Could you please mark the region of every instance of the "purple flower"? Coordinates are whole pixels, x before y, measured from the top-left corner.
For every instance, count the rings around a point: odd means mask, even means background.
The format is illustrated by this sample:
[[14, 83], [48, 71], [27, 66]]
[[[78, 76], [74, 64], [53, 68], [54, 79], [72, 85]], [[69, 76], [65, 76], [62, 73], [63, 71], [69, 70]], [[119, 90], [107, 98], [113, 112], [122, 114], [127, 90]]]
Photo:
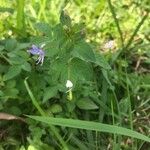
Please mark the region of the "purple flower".
[[41, 63], [42, 66], [44, 59], [45, 55], [44, 51], [40, 48], [36, 47], [38, 46], [32, 45], [32, 47], [28, 50], [26, 51], [33, 55], [38, 55], [39, 56], [36, 61], [37, 61], [36, 65], [37, 64]]

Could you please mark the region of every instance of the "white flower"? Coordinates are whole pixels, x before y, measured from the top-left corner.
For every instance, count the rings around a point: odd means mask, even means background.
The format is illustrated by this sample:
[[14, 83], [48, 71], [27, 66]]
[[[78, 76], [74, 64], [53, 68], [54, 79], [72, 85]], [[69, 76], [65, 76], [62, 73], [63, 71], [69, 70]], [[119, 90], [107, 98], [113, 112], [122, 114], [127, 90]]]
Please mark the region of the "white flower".
[[66, 88], [68, 88], [68, 91], [66, 93], [72, 90], [73, 84], [70, 80], [67, 80], [66, 84]]
[[67, 88], [72, 88], [73, 87], [73, 83], [69, 80], [67, 80], [66, 85]]
[[106, 44], [105, 42], [104, 48], [107, 49], [112, 49], [113, 48], [115, 44], [114, 40], [112, 40], [108, 41]]

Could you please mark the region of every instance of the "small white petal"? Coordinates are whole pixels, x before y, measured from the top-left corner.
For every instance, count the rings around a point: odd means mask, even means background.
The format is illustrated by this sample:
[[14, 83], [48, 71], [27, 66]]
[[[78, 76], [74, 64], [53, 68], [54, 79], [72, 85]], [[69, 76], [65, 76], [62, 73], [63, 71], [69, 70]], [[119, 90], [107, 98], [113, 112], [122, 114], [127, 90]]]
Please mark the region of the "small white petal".
[[36, 64], [39, 64], [41, 61], [41, 57], [39, 56], [37, 60], [35, 61], [37, 61]]
[[113, 48], [115, 43], [114, 40], [112, 40], [108, 41], [107, 43], [105, 43], [104, 47], [105, 49], [109, 49]]
[[44, 43], [39, 47], [43, 48], [46, 44]]
[[73, 83], [69, 80], [67, 80], [66, 85], [67, 88], [72, 88], [73, 87]]

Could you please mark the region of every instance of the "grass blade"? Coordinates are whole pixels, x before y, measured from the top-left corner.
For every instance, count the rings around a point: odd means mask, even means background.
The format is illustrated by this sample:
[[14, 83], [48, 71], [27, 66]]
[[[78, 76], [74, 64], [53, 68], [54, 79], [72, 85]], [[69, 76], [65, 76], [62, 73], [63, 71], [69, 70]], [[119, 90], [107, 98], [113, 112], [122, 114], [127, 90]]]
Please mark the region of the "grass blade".
[[28, 116], [28, 117], [41, 122], [51, 125], [55, 125], [68, 127], [82, 129], [97, 131], [106, 132], [108, 133], [119, 134], [123, 135], [128, 136], [139, 139], [149, 142], [150, 142], [150, 138], [144, 135], [126, 128], [120, 127], [113, 125], [111, 125], [100, 123], [89, 121], [78, 120], [72, 119], [57, 118], [49, 117], [33, 116]]

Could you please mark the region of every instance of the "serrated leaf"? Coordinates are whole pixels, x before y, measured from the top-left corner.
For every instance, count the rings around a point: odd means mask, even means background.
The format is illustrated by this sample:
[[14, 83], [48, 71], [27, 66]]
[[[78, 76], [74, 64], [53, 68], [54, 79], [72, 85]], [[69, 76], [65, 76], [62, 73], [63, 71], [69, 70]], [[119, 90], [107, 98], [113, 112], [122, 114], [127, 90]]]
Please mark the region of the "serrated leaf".
[[72, 55], [75, 57], [77, 57], [81, 59], [82, 60], [90, 62], [95, 62], [95, 56], [93, 51], [89, 44], [83, 41], [78, 43], [77, 43], [74, 48], [72, 52]]
[[77, 79], [84, 80], [92, 80], [93, 76], [93, 70], [91, 64], [87, 62], [81, 60], [77, 58], [75, 58], [71, 61], [70, 66], [70, 73], [71, 79], [72, 81]]
[[78, 100], [76, 104], [80, 109], [89, 110], [99, 109], [98, 108], [98, 107], [92, 100], [88, 99], [80, 99], [82, 100]]
[[43, 103], [45, 102], [49, 99], [55, 96], [56, 96], [58, 91], [57, 86], [51, 86], [53, 87], [49, 87], [44, 90]]
[[21, 67], [19, 66], [11, 66], [8, 71], [3, 77], [4, 82], [5, 81], [13, 78], [18, 75], [21, 71]]

